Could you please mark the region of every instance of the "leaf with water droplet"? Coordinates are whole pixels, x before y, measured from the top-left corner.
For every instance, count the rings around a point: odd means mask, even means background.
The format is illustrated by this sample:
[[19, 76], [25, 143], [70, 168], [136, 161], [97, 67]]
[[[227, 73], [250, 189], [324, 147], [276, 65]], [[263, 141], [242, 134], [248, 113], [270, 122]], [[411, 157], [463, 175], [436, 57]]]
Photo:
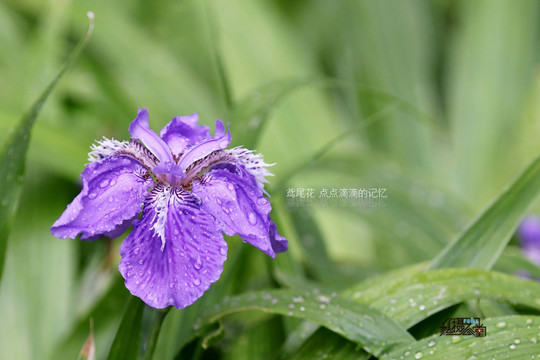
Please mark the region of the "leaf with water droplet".
[[[282, 289], [248, 293], [223, 300], [217, 310], [209, 308], [203, 315], [199, 327], [207, 326], [228, 314], [250, 310], [261, 310], [265, 312], [291, 316], [316, 322], [350, 340], [362, 345], [366, 349], [376, 356], [401, 343], [407, 343], [413, 340], [409, 333], [375, 309], [363, 304], [337, 296], [333, 297], [326, 305], [325, 311], [320, 310], [320, 293], [313, 292], [309, 293], [292, 290]], [[329, 299], [330, 295], [322, 295]]]
[[437, 334], [409, 344], [399, 346], [380, 359], [401, 359], [405, 351], [410, 353], [404, 358], [417, 358], [421, 352], [420, 358], [429, 353], [429, 359], [438, 360], [444, 360], [449, 358], [462, 359], [490, 359], [494, 358], [509, 359], [530, 359], [532, 354], [537, 354], [538, 348], [537, 343], [526, 340], [535, 336], [536, 329], [532, 327], [528, 328], [524, 325], [528, 319], [534, 318], [536, 322], [540, 320], [540, 316], [509, 315], [511, 316], [498, 317], [482, 320], [487, 332], [487, 337], [463, 336], [441, 336]]

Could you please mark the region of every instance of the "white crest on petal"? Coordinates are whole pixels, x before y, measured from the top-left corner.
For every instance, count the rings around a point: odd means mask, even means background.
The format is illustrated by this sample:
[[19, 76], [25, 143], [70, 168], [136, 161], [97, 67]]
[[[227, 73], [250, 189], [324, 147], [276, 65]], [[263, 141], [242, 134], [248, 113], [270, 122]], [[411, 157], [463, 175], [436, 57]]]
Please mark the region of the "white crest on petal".
[[166, 240], [165, 233], [165, 228], [167, 220], [167, 215], [169, 203], [170, 198], [172, 193], [171, 186], [163, 184], [158, 184], [154, 189], [149, 196], [149, 201], [146, 206], [152, 206], [154, 213], [155, 211], [154, 217], [151, 222], [153, 224], [151, 229], [153, 230], [155, 235], [156, 235], [160, 238], [162, 243], [161, 250], [162, 252], [164, 249]]
[[264, 162], [262, 154], [255, 153], [255, 151], [247, 149], [240, 147], [235, 147], [235, 148], [227, 150], [225, 152], [236, 159], [238, 163], [244, 167], [248, 172], [250, 174], [254, 177], [259, 188], [264, 191], [264, 184], [269, 182], [266, 179], [267, 176], [275, 176], [266, 168], [274, 165], [276, 163], [268, 164]]
[[150, 169], [154, 168], [159, 160], [145, 147], [138, 140], [126, 141], [120, 141], [103, 137], [103, 139], [98, 141], [91, 146], [91, 150], [89, 154], [89, 161], [90, 163], [103, 160], [105, 158], [116, 155], [117, 156], [126, 156], [138, 161], [144, 166]]
[[127, 141], [119, 141], [114, 139], [110, 139], [103, 137], [103, 139], [96, 141], [96, 143], [91, 146], [91, 152], [90, 150], [88, 161], [91, 162], [99, 161], [112, 155], [118, 151], [125, 148], [128, 143]]

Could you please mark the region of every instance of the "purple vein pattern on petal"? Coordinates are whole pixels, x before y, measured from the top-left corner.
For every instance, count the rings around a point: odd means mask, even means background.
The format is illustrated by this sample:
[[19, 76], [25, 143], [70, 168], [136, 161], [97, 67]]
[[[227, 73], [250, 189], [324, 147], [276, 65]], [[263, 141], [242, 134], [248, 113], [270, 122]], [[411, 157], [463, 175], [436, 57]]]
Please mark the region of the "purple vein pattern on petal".
[[196, 113], [188, 116], [176, 116], [160, 131], [160, 135], [170, 148], [174, 156], [178, 156], [186, 151], [186, 149], [204, 140], [212, 138], [209, 132], [209, 127], [201, 125], [197, 125], [198, 120], [198, 116]]
[[92, 240], [103, 235], [110, 236], [117, 236], [129, 227], [129, 223], [140, 211], [149, 187], [152, 186], [152, 178], [148, 176], [145, 168], [138, 162], [130, 158], [121, 156], [108, 158], [100, 162], [89, 163], [81, 175], [83, 179], [83, 190], [67, 208], [58, 220], [51, 226], [51, 233], [60, 238], [74, 238], [81, 234], [81, 240]]
[[211, 153], [217, 150], [221, 150], [226, 148], [229, 146], [231, 139], [230, 130], [225, 135], [224, 130], [224, 126], [221, 121], [217, 120], [216, 123], [216, 136], [212, 139], [204, 141], [194, 146], [187, 151], [181, 158], [178, 164], [184, 172], [192, 163], [205, 157]]
[[168, 163], [173, 163], [172, 155], [168, 146], [154, 131], [150, 129], [148, 119], [148, 112], [146, 108], [142, 109], [139, 109], [136, 118], [131, 123], [129, 127], [129, 132], [133, 137], [139, 139], [161, 162]]
[[[169, 187], [159, 186], [154, 191], [156, 196], [151, 195], [150, 200], [145, 206], [142, 219], [135, 222], [133, 230], [121, 245], [120, 252], [122, 257], [119, 269], [125, 280], [125, 284], [132, 294], [139, 297], [151, 307], [162, 308], [171, 305], [181, 308], [187, 307], [197, 300], [220, 276], [227, 253], [227, 245], [220, 230], [216, 229], [214, 218], [194, 206], [193, 196], [182, 190], [173, 190]], [[165, 237], [164, 247], [161, 236]]]
[[213, 215], [223, 231], [230, 236], [238, 234], [245, 240], [270, 256], [275, 257], [276, 252], [282, 252], [287, 250], [287, 240], [277, 233], [275, 225], [271, 220], [269, 215], [271, 208], [269, 201], [264, 197], [253, 177], [244, 168], [237, 166], [229, 166], [225, 168], [213, 169], [202, 177], [201, 181], [193, 181], [193, 192], [202, 200], [201, 209], [206, 212]]

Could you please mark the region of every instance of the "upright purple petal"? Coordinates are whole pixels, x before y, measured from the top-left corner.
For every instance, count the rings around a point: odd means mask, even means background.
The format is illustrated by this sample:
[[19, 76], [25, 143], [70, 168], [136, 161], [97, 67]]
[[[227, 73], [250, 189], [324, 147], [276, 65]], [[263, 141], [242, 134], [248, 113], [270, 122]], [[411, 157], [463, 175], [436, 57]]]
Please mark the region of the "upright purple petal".
[[146, 168], [136, 161], [130, 158], [123, 156], [119, 157], [111, 157], [99, 162], [90, 163], [81, 175], [83, 182], [83, 190], [67, 208], [58, 220], [51, 226], [51, 233], [60, 238], [75, 238], [80, 234], [82, 240], [92, 240], [101, 236], [117, 236], [128, 228], [132, 219], [141, 211], [141, 207], [147, 194], [147, 190], [152, 184], [152, 179], [147, 173]]
[[150, 129], [148, 119], [148, 112], [146, 108], [139, 109], [136, 118], [130, 123], [129, 130], [130, 134], [135, 138], [140, 140], [161, 162], [173, 164], [173, 160], [171, 152], [168, 146], [154, 131]]
[[209, 127], [197, 124], [198, 120], [198, 115], [196, 114], [185, 116], [176, 116], [160, 131], [160, 135], [170, 148], [174, 156], [178, 156], [186, 151], [186, 149], [204, 140], [212, 138], [209, 132]]
[[204, 141], [194, 146], [187, 151], [180, 159], [178, 164], [181, 168], [183, 172], [194, 162], [203, 158], [215, 151], [224, 149], [228, 147], [230, 143], [231, 139], [230, 131], [224, 132], [224, 126], [221, 121], [217, 120], [216, 123], [216, 135], [220, 135], [222, 136], [217, 136], [212, 139]]
[[275, 225], [271, 220], [269, 215], [271, 208], [269, 201], [263, 196], [262, 191], [257, 185], [256, 180], [243, 167], [229, 165], [222, 168], [214, 169], [203, 176], [200, 181], [196, 180], [193, 183], [193, 192], [202, 200], [201, 209], [214, 216], [221, 229], [229, 236], [236, 234], [240, 235], [243, 239], [272, 257], [275, 257], [276, 252], [282, 252], [287, 250], [287, 240], [277, 233]]
[[227, 245], [221, 232], [216, 228], [214, 218], [198, 209], [196, 198], [186, 191], [172, 188], [160, 184], [154, 189], [144, 210], [142, 218], [134, 223], [134, 229], [121, 245], [120, 252], [122, 257], [119, 269], [125, 280], [125, 284], [132, 294], [139, 297], [151, 307], [162, 308], [172, 305], [178, 308], [185, 308], [194, 302], [220, 277], [227, 252]]

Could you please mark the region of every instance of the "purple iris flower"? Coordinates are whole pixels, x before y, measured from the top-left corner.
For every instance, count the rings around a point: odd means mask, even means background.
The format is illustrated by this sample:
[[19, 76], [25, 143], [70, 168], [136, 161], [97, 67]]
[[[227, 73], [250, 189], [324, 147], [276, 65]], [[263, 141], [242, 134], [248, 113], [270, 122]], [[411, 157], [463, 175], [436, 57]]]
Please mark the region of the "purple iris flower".
[[540, 266], [540, 217], [530, 215], [524, 218], [521, 223], [518, 230], [519, 237], [521, 241], [522, 247], [523, 252], [528, 259], [535, 264]]
[[120, 247], [121, 260], [119, 269], [130, 292], [154, 308], [163, 308], [171, 305], [182, 309], [195, 302], [220, 276], [227, 253], [227, 244], [224, 240], [222, 232], [230, 236], [235, 234], [272, 257], [288, 248], [287, 239], [279, 235], [275, 225], [270, 218], [271, 205], [263, 193], [266, 176], [272, 175], [266, 168], [261, 155], [241, 147], [227, 149], [232, 138], [221, 121], [217, 120], [215, 134], [211, 137], [208, 126], [197, 125], [198, 115], [174, 117], [161, 131], [159, 136], [149, 128], [147, 109], [139, 109], [137, 116], [128, 129], [133, 138], [128, 142], [105, 138], [93, 146], [89, 156], [90, 162], [82, 173], [83, 189], [51, 228], [51, 233], [60, 238], [75, 238], [79, 235], [81, 240], [94, 240], [101, 237], [117, 237], [133, 225], [132, 230]]

